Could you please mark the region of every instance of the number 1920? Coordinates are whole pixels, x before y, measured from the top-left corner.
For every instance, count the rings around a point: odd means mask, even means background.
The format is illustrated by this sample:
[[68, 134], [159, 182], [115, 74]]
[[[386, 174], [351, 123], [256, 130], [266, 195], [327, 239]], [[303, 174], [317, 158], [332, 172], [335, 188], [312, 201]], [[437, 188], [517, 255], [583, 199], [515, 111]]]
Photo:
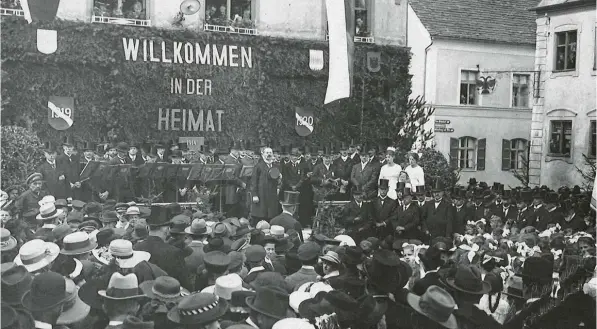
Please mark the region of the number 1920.
[[306, 123], [311, 126], [313, 125], [313, 116], [302, 116], [300, 121], [297, 117], [296, 124], [298, 126], [303, 126], [305, 122]]

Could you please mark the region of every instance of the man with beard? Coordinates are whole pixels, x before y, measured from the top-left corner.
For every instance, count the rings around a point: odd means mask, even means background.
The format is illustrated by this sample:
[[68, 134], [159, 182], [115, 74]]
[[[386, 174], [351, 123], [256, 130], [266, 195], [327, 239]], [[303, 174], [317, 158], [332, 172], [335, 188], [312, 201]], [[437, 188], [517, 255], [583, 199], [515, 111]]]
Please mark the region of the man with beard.
[[274, 163], [273, 150], [269, 147], [264, 147], [261, 152], [261, 158], [253, 169], [251, 180], [252, 207], [251, 214], [253, 225], [262, 220], [268, 221], [280, 213], [279, 209], [280, 207], [277, 195], [281, 184], [282, 176], [278, 168]]
[[66, 199], [69, 195], [70, 189], [66, 174], [57, 164], [56, 160], [57, 152], [55, 148], [49, 143], [44, 151], [45, 160], [39, 167], [37, 171], [42, 174], [43, 179], [45, 182], [45, 187], [49, 194], [53, 195], [57, 199]]
[[39, 211], [39, 206], [38, 202], [46, 195], [42, 191], [43, 181], [43, 177], [41, 173], [32, 173], [26, 180], [26, 185], [30, 188], [19, 196], [16, 202], [16, 206], [17, 212], [23, 219], [34, 227], [37, 224], [35, 219]]

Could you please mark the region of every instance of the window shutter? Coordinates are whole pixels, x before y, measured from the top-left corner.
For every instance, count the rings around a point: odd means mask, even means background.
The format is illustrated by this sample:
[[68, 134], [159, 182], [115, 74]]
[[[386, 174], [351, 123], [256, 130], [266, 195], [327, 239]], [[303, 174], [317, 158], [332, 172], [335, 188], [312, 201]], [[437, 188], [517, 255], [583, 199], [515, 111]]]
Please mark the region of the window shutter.
[[507, 171], [511, 169], [510, 166], [510, 145], [511, 141], [506, 139], [502, 139], [502, 169], [503, 171]]
[[485, 170], [486, 148], [486, 139], [479, 139], [477, 143], [477, 171], [481, 171]]
[[458, 168], [458, 152], [459, 140], [456, 138], [450, 138], [450, 166], [454, 168]]

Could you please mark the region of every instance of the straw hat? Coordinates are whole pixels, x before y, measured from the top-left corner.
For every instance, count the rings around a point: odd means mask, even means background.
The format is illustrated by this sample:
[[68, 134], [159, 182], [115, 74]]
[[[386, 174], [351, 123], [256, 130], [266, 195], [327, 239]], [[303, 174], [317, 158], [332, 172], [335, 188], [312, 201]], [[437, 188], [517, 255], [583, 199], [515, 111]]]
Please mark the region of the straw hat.
[[14, 249], [17, 245], [17, 240], [12, 236], [10, 231], [8, 229], [2, 228], [0, 230], [0, 245], [1, 251], [8, 251]]
[[35, 272], [51, 264], [59, 255], [60, 249], [56, 244], [49, 242], [45, 242], [40, 239], [35, 239], [27, 242], [21, 246], [19, 253], [14, 260], [14, 263], [18, 265], [22, 265], [30, 272]]
[[57, 209], [54, 203], [47, 203], [40, 206], [40, 212], [36, 217], [37, 220], [44, 221], [56, 218], [62, 214], [63, 214], [64, 210], [62, 209]]
[[138, 264], [144, 261], [148, 261], [151, 257], [150, 253], [143, 251], [137, 251], [133, 250], [132, 242], [127, 240], [121, 239], [114, 239], [110, 244], [108, 251], [112, 257], [116, 258], [116, 264], [121, 268], [134, 268]]
[[44, 205], [45, 204], [55, 204], [56, 200], [54, 196], [50, 195], [45, 195], [39, 202], [38, 200], [38, 204], [40, 207]]
[[64, 237], [63, 242], [63, 247], [60, 253], [66, 255], [77, 255], [86, 253], [91, 251], [97, 247], [97, 242], [92, 242], [90, 239], [88, 234], [84, 232], [74, 232]]
[[212, 294], [202, 293], [195, 293], [185, 297], [173, 308], [168, 312], [168, 319], [173, 322], [179, 324], [194, 324], [201, 325], [213, 322], [221, 318], [228, 311], [228, 305], [227, 301], [221, 298], [218, 298]]
[[417, 296], [411, 293], [408, 294], [407, 299], [408, 304], [419, 313], [424, 315], [430, 319], [447, 328], [454, 329], [458, 329], [458, 324], [455, 317], [452, 313], [456, 307], [456, 303], [450, 294], [440, 287], [431, 285], [421, 297]]
[[215, 282], [214, 294], [219, 297], [229, 301], [231, 300], [233, 292], [242, 290], [242, 284], [243, 282], [241, 277], [237, 273], [233, 273], [227, 275], [218, 277]]
[[125, 276], [117, 272], [114, 272], [111, 277], [106, 290], [99, 290], [98, 294], [103, 297], [112, 300], [122, 300], [139, 298], [146, 297], [143, 293], [139, 288], [137, 276], [133, 273], [131, 273]]

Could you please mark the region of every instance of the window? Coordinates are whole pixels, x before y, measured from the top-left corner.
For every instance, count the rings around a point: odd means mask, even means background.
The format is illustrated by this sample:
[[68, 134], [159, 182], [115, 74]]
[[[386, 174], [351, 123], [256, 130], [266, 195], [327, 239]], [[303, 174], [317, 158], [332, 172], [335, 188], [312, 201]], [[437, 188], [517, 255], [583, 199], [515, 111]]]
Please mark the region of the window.
[[461, 70], [460, 89], [460, 104], [465, 105], [477, 105], [476, 89], [477, 87], [478, 71], [473, 71]]
[[12, 9], [21, 10], [22, 8], [19, 0], [1, 0], [0, 3], [0, 7], [4, 9]]
[[355, 0], [355, 37], [371, 37], [370, 28], [371, 24], [370, 23], [369, 14], [368, 16], [369, 10], [369, 0]]
[[519, 139], [507, 140], [509, 139], [502, 139], [502, 170], [523, 170], [528, 164], [528, 154], [529, 150], [528, 145], [528, 141], [525, 139]]
[[596, 151], [597, 146], [597, 142], [596, 135], [597, 131], [596, 126], [596, 120], [591, 120], [590, 124], [589, 149], [588, 155], [593, 158], [596, 157], [597, 149]]
[[253, 4], [254, 1], [248, 0], [207, 0], [205, 7], [205, 20], [207, 24], [230, 27], [228, 26], [243, 28], [254, 28], [254, 20], [253, 15], [254, 11]]
[[149, 26], [149, 19], [147, 15], [147, 5], [146, 0], [94, 0], [93, 22], [141, 26]]
[[550, 154], [564, 156], [570, 156], [571, 152], [572, 134], [572, 121], [565, 120], [567, 121], [561, 120], [563, 121], [551, 121], [551, 129], [549, 145], [549, 150]]
[[555, 71], [576, 70], [577, 40], [577, 30], [571, 30], [573, 31], [558, 32], [555, 34], [556, 46]]
[[512, 107], [529, 108], [529, 88], [530, 74], [514, 74], [512, 84]]
[[467, 170], [485, 170], [486, 143], [486, 139], [478, 139], [468, 136], [457, 138], [450, 138], [450, 163], [452, 167]]

